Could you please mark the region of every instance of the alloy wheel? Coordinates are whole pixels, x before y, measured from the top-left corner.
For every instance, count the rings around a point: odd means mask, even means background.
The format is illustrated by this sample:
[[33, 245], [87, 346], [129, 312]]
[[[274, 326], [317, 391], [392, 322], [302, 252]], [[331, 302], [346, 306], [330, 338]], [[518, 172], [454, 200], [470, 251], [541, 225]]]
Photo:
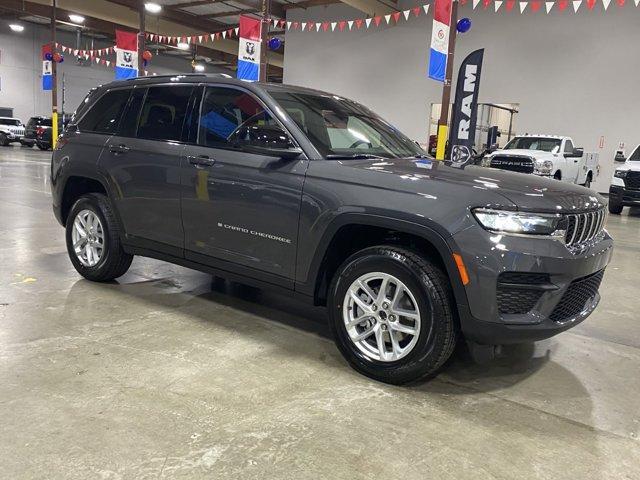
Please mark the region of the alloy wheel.
[[76, 256], [83, 266], [88, 267], [93, 267], [98, 264], [103, 255], [105, 246], [105, 239], [103, 226], [98, 216], [91, 210], [86, 209], [79, 212], [75, 217], [72, 229], [72, 236], [73, 248]]

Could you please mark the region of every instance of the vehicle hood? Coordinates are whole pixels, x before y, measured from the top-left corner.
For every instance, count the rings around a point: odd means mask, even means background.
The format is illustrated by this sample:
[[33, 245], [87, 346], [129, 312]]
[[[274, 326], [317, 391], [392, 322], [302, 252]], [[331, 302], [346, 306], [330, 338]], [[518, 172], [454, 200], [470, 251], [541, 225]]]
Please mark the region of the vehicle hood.
[[473, 165], [455, 167], [444, 162], [428, 159], [375, 159], [373, 160], [355, 160], [339, 161], [346, 169], [339, 172], [342, 180], [357, 183], [367, 183], [382, 188], [420, 193], [431, 192], [440, 198], [458, 202], [467, 202], [469, 206], [502, 205], [524, 211], [559, 213], [582, 211], [602, 207], [607, 203], [599, 194], [583, 187], [534, 175], [517, 173]]
[[491, 153], [489, 156], [492, 157], [496, 155], [519, 156], [524, 156], [539, 159], [553, 158], [556, 156], [553, 153], [540, 150], [520, 149], [511, 149], [507, 150], [497, 150]]
[[640, 161], [626, 161], [626, 162], [615, 167], [615, 170], [628, 171], [640, 171]]

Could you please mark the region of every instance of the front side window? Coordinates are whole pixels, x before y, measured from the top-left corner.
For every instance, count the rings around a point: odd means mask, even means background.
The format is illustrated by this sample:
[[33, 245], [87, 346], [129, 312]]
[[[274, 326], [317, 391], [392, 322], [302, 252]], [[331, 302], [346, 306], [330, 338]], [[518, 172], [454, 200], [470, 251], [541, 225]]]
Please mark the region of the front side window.
[[0, 119], [0, 124], [10, 126], [21, 126], [21, 121], [17, 119]]
[[414, 142], [365, 107], [356, 103], [333, 95], [307, 92], [287, 91], [274, 88], [269, 93], [277, 101], [325, 158], [344, 158], [368, 156], [390, 158], [405, 158], [425, 155], [424, 151]]
[[180, 141], [189, 101], [193, 88], [192, 86], [177, 86], [149, 87], [139, 118], [137, 133], [138, 138], [154, 140]]
[[572, 153], [574, 149], [572, 142], [569, 140], [567, 140], [565, 144], [565, 147], [564, 152], [567, 153]]
[[77, 124], [80, 131], [108, 134], [113, 134], [117, 131], [121, 116], [130, 94], [131, 89], [120, 89], [107, 92], [99, 99], [96, 102]]
[[559, 153], [562, 141], [561, 139], [538, 137], [530, 137], [516, 137], [504, 147], [507, 150], [516, 149], [535, 150], [555, 153]]
[[640, 161], [640, 147], [639, 145], [631, 155], [628, 160], [631, 161]]

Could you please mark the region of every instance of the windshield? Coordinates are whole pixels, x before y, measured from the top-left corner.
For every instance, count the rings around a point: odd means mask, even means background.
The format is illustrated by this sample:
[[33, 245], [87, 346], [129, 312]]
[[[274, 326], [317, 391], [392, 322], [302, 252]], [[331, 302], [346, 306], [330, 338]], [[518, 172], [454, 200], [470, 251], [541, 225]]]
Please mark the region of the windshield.
[[286, 91], [272, 89], [269, 93], [284, 109], [306, 135], [323, 157], [331, 159], [384, 157], [385, 158], [403, 158], [427, 155], [419, 146], [365, 107], [356, 103], [333, 95]]
[[640, 147], [639, 145], [631, 155], [628, 160], [631, 161], [640, 161]]
[[530, 137], [517, 137], [515, 138], [505, 146], [505, 150], [515, 149], [536, 150], [554, 153], [558, 153], [559, 152], [562, 140], [561, 139], [540, 137]]
[[0, 124], [14, 126], [19, 126], [21, 125], [21, 121], [17, 119], [0, 119]]

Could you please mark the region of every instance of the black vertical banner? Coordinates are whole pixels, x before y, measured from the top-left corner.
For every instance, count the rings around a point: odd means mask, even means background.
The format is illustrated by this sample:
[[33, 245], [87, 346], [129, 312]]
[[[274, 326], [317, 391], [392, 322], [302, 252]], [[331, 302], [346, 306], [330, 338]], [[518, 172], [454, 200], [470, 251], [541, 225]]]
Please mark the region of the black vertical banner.
[[462, 163], [467, 161], [471, 158], [474, 145], [478, 105], [478, 96], [483, 59], [484, 49], [479, 49], [468, 55], [462, 63], [459, 70], [450, 130], [449, 140], [451, 159], [454, 163]]

